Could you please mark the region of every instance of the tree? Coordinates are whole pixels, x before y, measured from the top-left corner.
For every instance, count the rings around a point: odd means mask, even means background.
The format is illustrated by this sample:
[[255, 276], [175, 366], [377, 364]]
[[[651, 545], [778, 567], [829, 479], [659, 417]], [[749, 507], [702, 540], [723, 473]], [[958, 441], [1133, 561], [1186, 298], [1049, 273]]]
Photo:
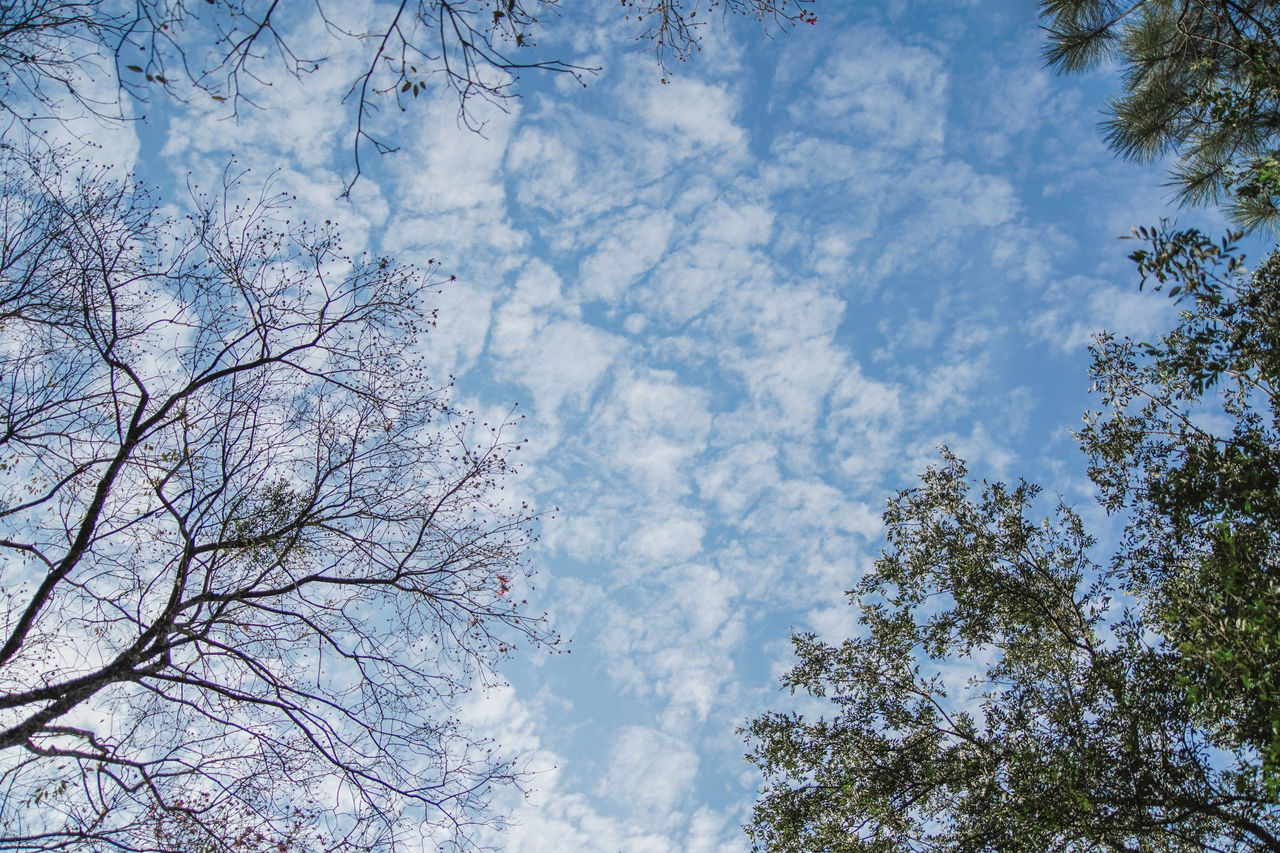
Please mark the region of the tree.
[[865, 634], [832, 647], [807, 634], [792, 638], [799, 662], [783, 681], [792, 690], [830, 699], [837, 715], [812, 722], [795, 713], [770, 713], [749, 723], [750, 759], [764, 772], [767, 782], [748, 829], [756, 850], [814, 853], [842, 851], [1187, 851], [1280, 850], [1280, 814], [1246, 753], [1221, 753], [1197, 720], [1177, 679], [1178, 655], [1151, 638], [1152, 625], [1141, 607], [1126, 597], [1123, 575], [1091, 561], [1092, 542], [1078, 516], [1064, 505], [1039, 524], [1028, 520], [1038, 491], [1033, 485], [983, 484], [975, 497], [963, 463], [944, 452], [943, 464], [927, 470], [918, 488], [900, 493], [886, 511], [888, 550], [852, 593]]
[[[1102, 506], [1125, 519], [1124, 533], [1109, 561], [1094, 562], [1095, 542], [1069, 507], [1036, 525], [1028, 520], [1038, 489], [988, 484], [973, 498], [963, 463], [950, 456], [925, 474], [922, 487], [898, 494], [885, 514], [889, 549], [852, 593], [865, 633], [835, 648], [807, 635], [793, 638], [800, 661], [783, 682], [793, 690], [832, 698], [839, 716], [811, 723], [796, 714], [767, 714], [750, 723], [751, 759], [768, 781], [749, 830], [760, 850], [1280, 850], [1280, 351], [1280, 254], [1249, 275], [1229, 238], [1214, 243], [1197, 231], [1138, 230], [1150, 246], [1133, 253], [1144, 280], [1183, 303], [1179, 326], [1152, 344], [1102, 335], [1094, 348], [1092, 374], [1104, 411], [1089, 413], [1079, 435]], [[978, 671], [967, 686], [954, 674]]]
[[1050, 35], [1047, 56], [1051, 64], [1065, 71], [1078, 71], [1114, 58], [1124, 71], [1123, 93], [1112, 101], [1106, 133], [1113, 147], [1127, 157], [1146, 161], [1174, 151], [1179, 157], [1171, 175], [1185, 203], [1222, 203], [1237, 222], [1249, 228], [1265, 224], [1274, 228], [1280, 219], [1280, 5], [1265, 0], [1041, 0], [1041, 13]]
[[[121, 5], [103, 0], [21, 0], [0, 5], [0, 109], [22, 124], [67, 116], [65, 100], [100, 117], [123, 118], [121, 95], [145, 101], [151, 92], [201, 96], [228, 103], [233, 112], [252, 102], [255, 90], [282, 71], [298, 78], [317, 69], [324, 59], [299, 55], [293, 47], [287, 15], [298, 13], [275, 0], [207, 0], [206, 4], [151, 0]], [[436, 81], [457, 94], [460, 120], [477, 127], [466, 106], [475, 98], [500, 104], [513, 95], [512, 86], [520, 71], [539, 69], [582, 76], [593, 69], [537, 56], [535, 43], [545, 15], [559, 14], [559, 0], [401, 0], [374, 7], [372, 16], [355, 29], [336, 14], [338, 4], [318, 1], [306, 14], [317, 16], [329, 33], [359, 51], [361, 71], [352, 79], [345, 99], [353, 113], [354, 182], [361, 172], [360, 155], [365, 145], [384, 153], [394, 147], [369, 131], [370, 119], [381, 104], [392, 103], [401, 108]], [[635, 37], [651, 45], [660, 65], [685, 58], [699, 42], [698, 4], [677, 0], [623, 0], [614, 7], [637, 28]], [[807, 0], [712, 0], [706, 10], [759, 17], [766, 29], [815, 19]], [[101, 95], [101, 79], [115, 81], [108, 96]]]
[[1127, 534], [1119, 554], [1131, 583], [1151, 602], [1151, 618], [1183, 659], [1181, 678], [1204, 721], [1230, 749], [1250, 748], [1259, 754], [1274, 795], [1280, 793], [1280, 254], [1273, 254], [1253, 275], [1246, 275], [1229, 239], [1215, 243], [1196, 231], [1169, 232], [1140, 231], [1153, 245], [1134, 254], [1146, 279], [1171, 290], [1184, 306], [1178, 326], [1155, 343], [1142, 345], [1104, 335], [1097, 342], [1092, 373], [1105, 410], [1090, 415], [1080, 435], [1102, 503], [1110, 512], [1128, 511]]
[[424, 371], [420, 347], [436, 318], [421, 303], [445, 281], [434, 267], [422, 272], [381, 258], [345, 256], [333, 228], [289, 223], [282, 200], [266, 195], [236, 205], [234, 178], [215, 196], [194, 195], [191, 215], [162, 215], [144, 191], [84, 167], [2, 151], [0, 219], [0, 418], [0, 846], [7, 850], [389, 850], [423, 827], [444, 828], [447, 846], [466, 847], [469, 824], [493, 819], [484, 811], [490, 786], [519, 783], [520, 767], [473, 738], [453, 714], [458, 698], [518, 641], [554, 645], [558, 638], [517, 597], [537, 514], [501, 489], [514, 472], [510, 423], [477, 426]]

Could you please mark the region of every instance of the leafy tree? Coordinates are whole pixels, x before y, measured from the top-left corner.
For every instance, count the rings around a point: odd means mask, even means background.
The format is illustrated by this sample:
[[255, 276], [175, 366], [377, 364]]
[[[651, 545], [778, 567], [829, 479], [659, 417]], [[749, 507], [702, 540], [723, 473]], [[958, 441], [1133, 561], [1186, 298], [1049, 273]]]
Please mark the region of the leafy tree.
[[1097, 343], [1092, 374], [1106, 411], [1090, 415], [1080, 435], [1102, 503], [1111, 511], [1129, 513], [1128, 531], [1118, 556], [1133, 586], [1149, 600], [1152, 620], [1180, 655], [1185, 668], [1181, 675], [1204, 723], [1231, 749], [1251, 748], [1260, 754], [1274, 793], [1280, 790], [1280, 254], [1273, 254], [1254, 275], [1245, 275], [1229, 241], [1212, 242], [1197, 231], [1170, 232], [1140, 231], [1153, 245], [1134, 254], [1145, 277], [1159, 288], [1168, 286], [1184, 307], [1178, 327], [1151, 345], [1104, 336]]
[[1112, 101], [1107, 133], [1113, 147], [1126, 156], [1147, 161], [1173, 151], [1179, 156], [1171, 175], [1186, 203], [1223, 203], [1235, 220], [1249, 228], [1264, 224], [1274, 228], [1280, 217], [1280, 6], [1270, 0], [1041, 0], [1041, 13], [1049, 32], [1048, 60], [1062, 71], [1078, 71], [1114, 58], [1124, 71], [1123, 93]]
[[749, 723], [750, 759], [764, 772], [767, 782], [748, 831], [757, 850], [815, 853], [842, 851], [1189, 851], [1280, 850], [1280, 813], [1247, 751], [1223, 751], [1199, 721], [1178, 678], [1182, 660], [1152, 633], [1159, 623], [1126, 594], [1124, 570], [1097, 565], [1089, 556], [1094, 544], [1077, 515], [1063, 505], [1042, 522], [1031, 522], [1037, 487], [983, 484], [975, 495], [963, 463], [946, 453], [942, 464], [927, 470], [919, 487], [899, 494], [886, 511], [888, 549], [852, 593], [864, 634], [833, 647], [808, 634], [792, 638], [800, 662], [783, 680], [790, 689], [829, 699], [836, 715], [811, 721], [796, 713], [769, 713]]
[[64, 162], [32, 161], [0, 148], [0, 328], [0, 847], [6, 850], [392, 850], [425, 827], [443, 831], [447, 845], [466, 848], [469, 824], [493, 820], [485, 810], [490, 786], [519, 783], [520, 768], [471, 736], [451, 713], [458, 698], [518, 641], [554, 645], [556, 638], [516, 595], [536, 515], [500, 489], [515, 472], [507, 423], [483, 428], [449, 402], [449, 387], [431, 383], [418, 353], [436, 319], [420, 302], [444, 280], [434, 268], [421, 272], [378, 257], [346, 257], [332, 228], [289, 224], [281, 200], [267, 196], [236, 205], [233, 179], [214, 197], [196, 197], [190, 216], [163, 215], [141, 190]]
[[1249, 275], [1229, 238], [1214, 242], [1198, 232], [1160, 229], [1137, 231], [1150, 246], [1133, 253], [1144, 282], [1181, 300], [1179, 325], [1153, 344], [1102, 335], [1094, 348], [1093, 377], [1104, 411], [1089, 413], [1079, 435], [1102, 506], [1126, 520], [1113, 557], [1099, 565], [1080, 518], [1066, 506], [1041, 523], [1030, 522], [1037, 487], [984, 484], [975, 497], [962, 462], [948, 455], [915, 489], [897, 495], [886, 514], [888, 548], [871, 573], [850, 593], [864, 630], [860, 637], [832, 647], [807, 634], [793, 638], [800, 662], [783, 681], [791, 690], [831, 699], [838, 716], [811, 722], [796, 714], [766, 714], [750, 724], [751, 759], [768, 779], [749, 831], [758, 848], [774, 851], [935, 850], [1280, 850], [1280, 253]]
[[[234, 111], [251, 102], [256, 89], [281, 72], [300, 77], [317, 69], [324, 59], [297, 54], [289, 34], [298, 8], [272, 0], [208, 0], [204, 3], [151, 0], [122, 4], [101, 0], [20, 0], [0, 5], [0, 109], [22, 124], [66, 116], [66, 100], [101, 117], [122, 118], [121, 92], [143, 101], [155, 90], [179, 97], [198, 95], [227, 103]], [[357, 29], [344, 22], [334, 2], [309, 3], [305, 15], [317, 16], [329, 33], [359, 51], [361, 70], [352, 78], [345, 100], [354, 110], [353, 151], [356, 180], [362, 147], [369, 146], [382, 153], [393, 147], [369, 132], [369, 121], [379, 105], [392, 103], [401, 108], [434, 83], [452, 90], [459, 100], [461, 120], [475, 127], [466, 105], [475, 98], [500, 103], [512, 96], [512, 84], [520, 72], [533, 69], [567, 73], [579, 78], [593, 69], [538, 55], [535, 43], [546, 15], [559, 15], [559, 0], [408, 0], [375, 5]], [[808, 0], [711, 0], [698, 18], [699, 3], [686, 0], [623, 0], [613, 6], [636, 37], [651, 46], [661, 67], [694, 51], [708, 11], [755, 16], [768, 28], [815, 20]], [[112, 80], [115, 95], [102, 95], [101, 81]]]

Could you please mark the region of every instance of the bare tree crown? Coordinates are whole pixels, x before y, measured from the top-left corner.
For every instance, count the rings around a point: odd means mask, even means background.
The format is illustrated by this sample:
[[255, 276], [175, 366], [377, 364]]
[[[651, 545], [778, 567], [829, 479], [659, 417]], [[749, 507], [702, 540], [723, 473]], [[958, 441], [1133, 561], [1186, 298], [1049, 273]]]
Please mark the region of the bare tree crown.
[[445, 277], [378, 258], [346, 256], [332, 228], [287, 224], [279, 200], [265, 195], [236, 205], [234, 180], [182, 218], [165, 217], [136, 187], [4, 152], [0, 251], [0, 848], [40, 851], [84, 844], [124, 850], [232, 849], [239, 832], [270, 849], [389, 849], [403, 833], [443, 826], [464, 847], [467, 823], [482, 813], [489, 784], [517, 780], [519, 769], [473, 740], [452, 715], [458, 696], [516, 641], [553, 645], [557, 638], [517, 600], [536, 514], [502, 489], [514, 472], [509, 424], [482, 426], [450, 403], [448, 385], [432, 384], [418, 353], [435, 317], [421, 303]]

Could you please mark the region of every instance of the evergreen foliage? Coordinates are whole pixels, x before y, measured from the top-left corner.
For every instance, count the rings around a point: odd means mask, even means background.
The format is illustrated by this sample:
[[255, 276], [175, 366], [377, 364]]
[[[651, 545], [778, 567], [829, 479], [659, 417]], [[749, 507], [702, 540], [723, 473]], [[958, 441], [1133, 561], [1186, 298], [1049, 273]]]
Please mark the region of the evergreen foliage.
[[1105, 132], [1113, 148], [1127, 157], [1148, 161], [1172, 152], [1178, 156], [1170, 175], [1182, 201], [1194, 204], [1222, 204], [1236, 222], [1247, 228], [1276, 227], [1280, 211], [1280, 4], [1265, 0], [1043, 0], [1040, 11], [1049, 32], [1047, 58], [1055, 68], [1074, 73], [1115, 59], [1124, 73], [1123, 92], [1112, 101]]

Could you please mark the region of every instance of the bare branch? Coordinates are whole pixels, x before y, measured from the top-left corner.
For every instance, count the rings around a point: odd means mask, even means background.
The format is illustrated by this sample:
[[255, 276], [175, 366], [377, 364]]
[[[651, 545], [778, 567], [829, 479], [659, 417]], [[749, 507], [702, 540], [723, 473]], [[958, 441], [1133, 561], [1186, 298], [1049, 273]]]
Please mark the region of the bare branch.
[[[500, 485], [516, 473], [502, 426], [480, 431], [430, 380], [416, 352], [435, 317], [418, 303], [440, 277], [380, 259], [344, 256], [332, 230], [282, 225], [270, 196], [238, 207], [233, 178], [188, 219], [161, 219], [145, 196], [86, 171], [67, 196], [43, 173], [69, 164], [26, 161], [0, 149], [7, 201], [0, 227], [20, 232], [22, 221], [42, 223], [56, 239], [32, 239], [0, 265], [6, 335], [18, 344], [0, 353], [7, 462], [0, 472], [0, 583], [9, 594], [0, 603], [0, 845], [8, 849], [233, 850], [388, 850], [423, 826], [449, 827], [461, 849], [474, 822], [494, 820], [485, 809], [491, 785], [519, 784], [519, 768], [474, 739], [452, 715], [457, 701], [519, 642], [555, 646], [555, 634], [510, 595], [538, 514], [500, 500]], [[322, 788], [343, 792], [336, 800], [316, 800]]]

